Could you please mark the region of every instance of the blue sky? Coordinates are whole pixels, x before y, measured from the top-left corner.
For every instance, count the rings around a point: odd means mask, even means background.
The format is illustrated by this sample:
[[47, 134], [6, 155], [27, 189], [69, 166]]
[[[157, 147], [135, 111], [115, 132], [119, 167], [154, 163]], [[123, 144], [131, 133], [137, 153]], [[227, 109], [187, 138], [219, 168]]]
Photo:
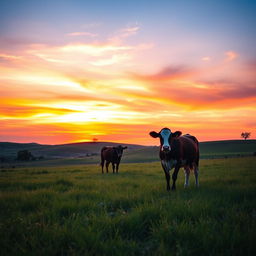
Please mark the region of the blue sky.
[[62, 33], [76, 28], [81, 29], [85, 24], [98, 23], [104, 24], [104, 30], [113, 30], [117, 29], [121, 26], [126, 26], [130, 24], [139, 23], [146, 31], [149, 36], [166, 36], [170, 29], [182, 33], [186, 34], [212, 38], [222, 36], [232, 39], [240, 39], [241, 42], [250, 44], [250, 40], [255, 38], [255, 31], [254, 26], [256, 22], [255, 12], [256, 10], [256, 1], [204, 1], [200, 0], [184, 1], [165, 1], [161, 0], [157, 1], [144, 1], [140, 0], [136, 1], [77, 1], [45, 1], [15, 0], [11, 1], [2, 0], [0, 12], [1, 30], [1, 35], [14, 36], [21, 35], [34, 37], [25, 29], [33, 27], [32, 32], [38, 33], [38, 29], [44, 27], [44, 32], [59, 31]]

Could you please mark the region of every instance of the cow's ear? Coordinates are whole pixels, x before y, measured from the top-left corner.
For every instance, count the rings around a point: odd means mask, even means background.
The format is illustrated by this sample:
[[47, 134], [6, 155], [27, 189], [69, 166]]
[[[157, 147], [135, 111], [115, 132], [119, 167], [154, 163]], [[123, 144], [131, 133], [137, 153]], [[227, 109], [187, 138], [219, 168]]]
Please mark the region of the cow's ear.
[[155, 138], [159, 137], [159, 133], [155, 132], [156, 131], [152, 131], [148, 134], [152, 137]]
[[128, 146], [124, 146], [123, 148], [122, 146], [123, 150], [128, 148], [126, 147]]
[[172, 137], [177, 137], [181, 136], [182, 132], [180, 131], [174, 131], [176, 132], [172, 133]]

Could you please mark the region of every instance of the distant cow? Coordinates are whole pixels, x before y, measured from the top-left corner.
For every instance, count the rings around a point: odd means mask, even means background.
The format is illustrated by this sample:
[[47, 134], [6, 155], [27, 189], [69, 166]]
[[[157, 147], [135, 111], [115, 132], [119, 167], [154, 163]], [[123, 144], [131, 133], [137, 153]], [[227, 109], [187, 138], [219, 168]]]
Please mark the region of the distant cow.
[[170, 190], [170, 170], [174, 167], [174, 171], [172, 177], [173, 182], [172, 186], [172, 190], [177, 189], [175, 184], [180, 167], [184, 167], [185, 177], [185, 182], [184, 187], [187, 187], [189, 184], [189, 178], [190, 170], [194, 170], [195, 180], [196, 186], [199, 186], [198, 177], [199, 155], [199, 146], [198, 141], [195, 137], [188, 134], [181, 136], [182, 133], [179, 131], [172, 133], [169, 128], [164, 128], [158, 133], [154, 131], [150, 132], [150, 136], [154, 138], [160, 137], [160, 150], [159, 154], [161, 162], [162, 167], [165, 173], [167, 185], [167, 190]]
[[104, 173], [104, 164], [106, 160], [106, 171], [108, 174], [108, 167], [110, 163], [112, 163], [112, 167], [113, 173], [118, 173], [118, 170], [120, 162], [123, 152], [123, 150], [127, 148], [126, 146], [124, 147], [120, 145], [116, 147], [114, 147], [106, 146], [101, 149], [101, 161], [102, 173]]

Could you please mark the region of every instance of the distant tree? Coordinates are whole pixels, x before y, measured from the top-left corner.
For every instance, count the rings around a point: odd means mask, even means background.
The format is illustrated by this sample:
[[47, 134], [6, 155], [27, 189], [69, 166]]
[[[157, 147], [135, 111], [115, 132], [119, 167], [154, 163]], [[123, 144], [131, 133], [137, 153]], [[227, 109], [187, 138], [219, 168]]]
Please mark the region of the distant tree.
[[245, 139], [245, 140], [251, 136], [251, 133], [249, 132], [242, 132], [241, 135], [241, 137]]
[[30, 151], [26, 150], [21, 150], [17, 152], [17, 160], [26, 161], [33, 160], [34, 158], [34, 157]]
[[95, 143], [99, 140], [97, 138], [93, 138], [92, 141], [93, 142]]

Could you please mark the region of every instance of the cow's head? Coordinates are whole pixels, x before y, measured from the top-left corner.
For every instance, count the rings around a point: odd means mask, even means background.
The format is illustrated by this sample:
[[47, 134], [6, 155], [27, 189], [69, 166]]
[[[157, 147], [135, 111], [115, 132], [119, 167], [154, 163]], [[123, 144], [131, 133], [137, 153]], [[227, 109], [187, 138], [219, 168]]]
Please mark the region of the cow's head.
[[160, 150], [167, 153], [171, 151], [171, 139], [179, 137], [179, 136], [183, 133], [179, 131], [175, 131], [173, 134], [169, 128], [163, 128], [159, 133], [152, 131], [149, 133], [151, 137], [155, 138], [159, 137], [160, 139]]
[[120, 145], [116, 147], [114, 147], [115, 152], [116, 152], [118, 157], [121, 157], [123, 153], [123, 150], [128, 148], [126, 146], [124, 147]]

